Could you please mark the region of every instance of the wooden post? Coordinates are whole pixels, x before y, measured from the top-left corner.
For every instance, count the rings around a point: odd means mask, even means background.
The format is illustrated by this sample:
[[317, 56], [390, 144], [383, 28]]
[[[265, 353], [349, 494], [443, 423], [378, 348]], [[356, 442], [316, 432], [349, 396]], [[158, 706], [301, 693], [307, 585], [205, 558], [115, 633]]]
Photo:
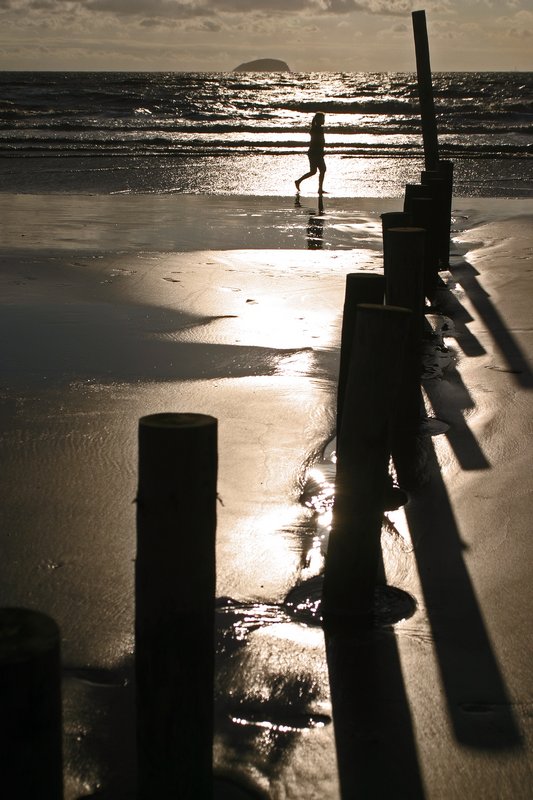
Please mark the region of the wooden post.
[[434, 186], [433, 195], [437, 200], [439, 207], [439, 261], [442, 266], [449, 266], [449, 255], [451, 232], [451, 218], [453, 191], [453, 162], [446, 160], [439, 160], [437, 169], [429, 171], [427, 170], [422, 172], [421, 179], [423, 185]]
[[18, 608], [5, 608], [0, 610], [0, 751], [2, 758], [0, 780], [2, 797], [20, 800], [61, 800], [63, 795], [60, 636], [58, 627], [50, 617], [35, 611]]
[[[427, 184], [406, 184], [404, 196], [404, 212], [410, 214], [412, 211], [412, 201], [416, 198], [432, 198], [432, 192], [431, 187]], [[397, 226], [401, 228], [405, 226]], [[394, 225], [389, 227], [395, 227]]]
[[137, 552], [135, 582], [136, 596], [135, 623], [136, 644], [137, 724], [139, 796], [142, 800], [176, 797], [193, 800], [212, 797], [215, 564], [217, 453], [217, 419], [202, 414], [156, 414], [141, 418], [139, 424], [139, 479], [137, 503]]
[[387, 268], [387, 277], [385, 290], [386, 304], [406, 307], [413, 312], [409, 327], [406, 349], [396, 412], [393, 423], [392, 446], [392, 455], [401, 489], [408, 489], [416, 486], [416, 441], [422, 410], [421, 377], [421, 349], [424, 315], [424, 249], [425, 231], [420, 228], [398, 228], [387, 231], [390, 262]]
[[387, 277], [385, 285], [385, 300], [388, 305], [402, 306], [413, 311], [414, 315], [412, 323], [413, 330], [422, 327], [424, 306], [423, 283], [423, 275], [425, 240], [425, 230], [419, 227], [390, 228], [387, 232], [388, 244], [387, 248], [388, 262], [386, 271]]
[[390, 228], [401, 227], [407, 227], [412, 224], [411, 215], [405, 211], [399, 211], [395, 212], [386, 212], [381, 214], [382, 226], [382, 238], [383, 256], [384, 270], [386, 262], [388, 261], [386, 253], [387, 241], [386, 233]]
[[385, 276], [374, 273], [350, 273], [346, 275], [345, 298], [343, 312], [338, 386], [337, 397], [337, 433], [341, 428], [345, 391], [352, 355], [352, 351], [357, 315], [357, 308], [359, 304], [383, 304], [385, 292]]
[[425, 164], [427, 170], [437, 169], [439, 159], [439, 151], [432, 82], [425, 11], [412, 11], [412, 18], [415, 43], [417, 74], [418, 90], [421, 113], [422, 129]]
[[403, 347], [411, 314], [405, 309], [363, 304], [358, 307], [354, 340], [345, 396], [345, 409], [337, 441], [337, 460], [333, 522], [326, 559], [322, 608], [325, 624], [347, 616], [354, 624], [368, 624], [372, 618], [374, 592], [380, 553], [380, 538], [383, 509], [383, 494], [388, 482], [388, 466], [390, 451], [389, 424], [402, 369]]
[[412, 225], [425, 230], [424, 251], [424, 272], [423, 287], [424, 295], [431, 300], [434, 298], [438, 278], [439, 256], [439, 241], [440, 224], [439, 210], [435, 200], [429, 197], [416, 197], [411, 200], [411, 207]]

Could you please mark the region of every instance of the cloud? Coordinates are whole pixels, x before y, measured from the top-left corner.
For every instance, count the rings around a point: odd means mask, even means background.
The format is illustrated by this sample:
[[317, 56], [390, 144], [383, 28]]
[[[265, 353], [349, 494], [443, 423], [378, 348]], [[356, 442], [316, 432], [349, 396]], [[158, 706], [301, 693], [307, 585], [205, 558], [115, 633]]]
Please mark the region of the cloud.
[[333, 13], [340, 14], [360, 12], [390, 16], [394, 16], [407, 13], [411, 10], [413, 3], [409, 0], [325, 0], [324, 4], [327, 10]]
[[67, 12], [92, 12], [96, 14], [109, 14], [119, 17], [146, 19], [188, 20], [201, 18], [214, 19], [223, 15], [237, 15], [248, 16], [273, 14], [319, 16], [324, 14], [345, 15], [359, 12], [389, 16], [395, 16], [409, 12], [412, 6], [411, 0], [0, 0], [0, 8], [12, 9], [20, 12], [35, 11], [47, 12], [51, 15], [63, 15]]
[[85, 5], [87, 9], [98, 12], [107, 12], [119, 16], [135, 16], [145, 18], [157, 18], [190, 19], [203, 16], [210, 16], [211, 12], [206, 7], [205, 3], [193, 2], [181, 2], [177, 0], [87, 0]]

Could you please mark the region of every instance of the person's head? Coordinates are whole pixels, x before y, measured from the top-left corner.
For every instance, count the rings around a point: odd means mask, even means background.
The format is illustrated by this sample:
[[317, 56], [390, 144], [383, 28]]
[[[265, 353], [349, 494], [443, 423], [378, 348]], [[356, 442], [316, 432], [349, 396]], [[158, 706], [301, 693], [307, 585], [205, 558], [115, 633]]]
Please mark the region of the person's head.
[[312, 122], [312, 127], [322, 126], [323, 125], [325, 120], [325, 116], [323, 112], [319, 112], [314, 115]]

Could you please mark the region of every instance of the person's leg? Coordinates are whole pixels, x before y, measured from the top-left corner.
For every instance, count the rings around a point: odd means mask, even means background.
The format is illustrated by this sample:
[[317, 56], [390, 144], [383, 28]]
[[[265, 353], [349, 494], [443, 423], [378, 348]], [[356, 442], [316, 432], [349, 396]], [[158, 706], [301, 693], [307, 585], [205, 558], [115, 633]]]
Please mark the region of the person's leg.
[[313, 168], [295, 181], [295, 185], [298, 192], [300, 187], [301, 182], [312, 176], [316, 174], [317, 170], [316, 168]]
[[318, 189], [320, 195], [324, 192], [323, 188], [323, 184], [326, 171], [326, 167], [324, 163], [320, 168], [319, 173], [319, 180]]

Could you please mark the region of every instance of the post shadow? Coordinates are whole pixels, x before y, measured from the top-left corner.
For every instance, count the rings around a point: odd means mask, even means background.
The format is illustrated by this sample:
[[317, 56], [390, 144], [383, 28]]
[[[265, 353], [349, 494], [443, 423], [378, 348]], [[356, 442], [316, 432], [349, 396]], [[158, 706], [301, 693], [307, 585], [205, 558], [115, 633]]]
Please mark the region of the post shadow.
[[422, 385], [436, 417], [448, 423], [450, 427], [445, 434], [463, 470], [475, 470], [490, 469], [490, 464], [470, 428], [464, 416], [464, 411], [474, 408], [475, 404], [462, 380], [460, 373], [455, 368], [450, 366], [446, 369], [446, 381], [423, 380]]
[[489, 293], [480, 285], [477, 279], [479, 273], [468, 261], [463, 261], [460, 265], [456, 266], [451, 270], [452, 274], [460, 283], [480, 317], [485, 323], [494, 341], [507, 363], [509, 372], [516, 375], [516, 381], [524, 388], [533, 389], [533, 373], [523, 352], [495, 306], [491, 301]]
[[455, 332], [449, 336], [455, 336], [465, 356], [474, 357], [486, 354], [486, 350], [476, 337], [472, 333], [467, 326], [467, 322], [473, 322], [473, 318], [462, 305], [457, 297], [455, 297], [448, 287], [442, 289], [437, 289], [433, 303], [434, 309], [453, 318]]
[[430, 485], [406, 506], [406, 515], [410, 530], [427, 612], [432, 631], [436, 654], [455, 738], [463, 745], [486, 750], [500, 750], [519, 749], [523, 747], [521, 731], [513, 713], [511, 702], [488, 635], [472, 582], [463, 558], [464, 545], [431, 440], [426, 445], [428, 450], [427, 469], [430, 475]]
[[[325, 627], [324, 635], [329, 678], [341, 800], [395, 798], [408, 798], [412, 800], [422, 800], [425, 796], [420, 769], [411, 713], [403, 679], [399, 651], [394, 630], [389, 628], [350, 629], [348, 621], [340, 627], [332, 628]], [[384, 572], [381, 562], [380, 575]]]

